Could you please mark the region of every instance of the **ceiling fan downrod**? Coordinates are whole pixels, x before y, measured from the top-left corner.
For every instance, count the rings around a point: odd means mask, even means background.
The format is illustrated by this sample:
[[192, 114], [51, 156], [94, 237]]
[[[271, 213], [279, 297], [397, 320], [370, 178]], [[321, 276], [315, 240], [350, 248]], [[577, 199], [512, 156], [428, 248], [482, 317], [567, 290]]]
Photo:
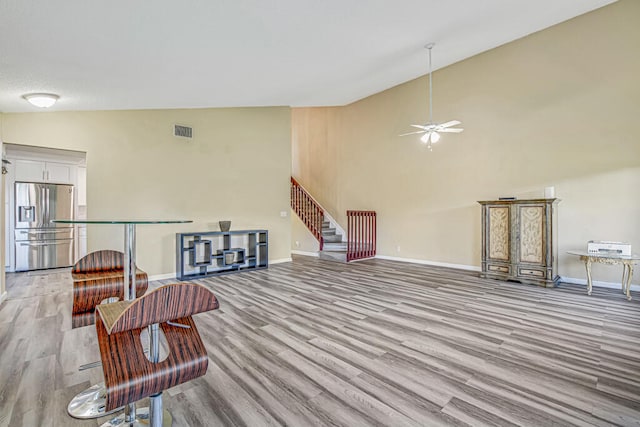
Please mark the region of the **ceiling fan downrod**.
[[432, 57], [431, 55], [432, 49], [435, 43], [430, 43], [424, 46], [428, 51], [428, 58], [429, 66], [428, 73], [429, 95], [429, 123], [422, 125], [412, 124], [411, 126], [420, 130], [399, 135], [402, 136], [417, 134], [423, 134], [420, 139], [423, 143], [427, 144], [429, 149], [431, 150], [431, 145], [439, 141], [441, 132], [450, 133], [459, 133], [464, 130], [461, 128], [455, 128], [451, 127], [461, 124], [459, 120], [454, 120], [443, 123], [435, 123], [433, 120], [433, 96], [432, 73]]
[[430, 43], [424, 46], [428, 49], [428, 66], [429, 74], [428, 72], [429, 94], [429, 124], [433, 124], [433, 117], [432, 96], [433, 92], [432, 87], [432, 56], [431, 56], [433, 45], [434, 47], [435, 43]]

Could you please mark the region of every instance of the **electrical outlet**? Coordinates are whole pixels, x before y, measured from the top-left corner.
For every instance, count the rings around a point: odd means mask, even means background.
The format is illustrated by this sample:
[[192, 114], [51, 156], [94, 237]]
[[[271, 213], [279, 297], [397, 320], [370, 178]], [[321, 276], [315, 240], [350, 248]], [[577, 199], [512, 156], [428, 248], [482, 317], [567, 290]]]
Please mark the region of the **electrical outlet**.
[[296, 247], [300, 247], [300, 242], [299, 241], [295, 241], [295, 245]]
[[285, 217], [287, 217], [287, 212], [285, 211], [281, 211], [280, 214], [280, 216], [284, 218]]
[[398, 245], [396, 249], [398, 253], [399, 252], [401, 251], [401, 247]]

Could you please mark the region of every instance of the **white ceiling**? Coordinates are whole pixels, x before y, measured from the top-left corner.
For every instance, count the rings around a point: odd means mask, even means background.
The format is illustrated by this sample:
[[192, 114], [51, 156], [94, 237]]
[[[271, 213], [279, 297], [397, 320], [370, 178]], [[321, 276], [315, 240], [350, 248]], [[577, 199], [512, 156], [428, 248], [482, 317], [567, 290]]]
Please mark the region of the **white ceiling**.
[[52, 110], [151, 109], [281, 105], [298, 106], [344, 105], [424, 74], [427, 70], [426, 42], [434, 42], [433, 65], [437, 69], [610, 3], [614, 0], [154, 0], [0, 0], [0, 112], [38, 111], [20, 96], [33, 92], [52, 92], [62, 96]]

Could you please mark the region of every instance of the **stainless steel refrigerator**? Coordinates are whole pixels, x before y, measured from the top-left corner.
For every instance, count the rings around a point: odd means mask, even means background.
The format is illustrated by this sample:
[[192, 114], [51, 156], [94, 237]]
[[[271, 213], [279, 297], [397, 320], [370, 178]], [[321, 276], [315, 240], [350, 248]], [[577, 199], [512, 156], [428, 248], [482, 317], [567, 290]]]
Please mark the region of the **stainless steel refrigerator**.
[[74, 256], [74, 227], [69, 224], [55, 224], [50, 221], [57, 219], [74, 219], [74, 185], [19, 182], [15, 182], [15, 243], [16, 271], [24, 271], [72, 266]]

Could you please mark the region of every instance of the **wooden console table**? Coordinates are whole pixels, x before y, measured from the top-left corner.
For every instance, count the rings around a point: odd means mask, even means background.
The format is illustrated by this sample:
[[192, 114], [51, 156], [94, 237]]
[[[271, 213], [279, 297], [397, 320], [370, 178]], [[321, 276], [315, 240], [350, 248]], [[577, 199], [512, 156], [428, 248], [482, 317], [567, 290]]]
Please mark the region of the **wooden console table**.
[[635, 255], [627, 256], [612, 254], [599, 254], [589, 253], [585, 251], [568, 251], [568, 254], [579, 256], [581, 261], [585, 262], [587, 274], [588, 295], [591, 295], [592, 291], [592, 286], [591, 263], [600, 263], [614, 265], [623, 264], [622, 291], [626, 296], [628, 300], [631, 300], [630, 287], [633, 274], [633, 266], [639, 262], [640, 262], [640, 255]]

